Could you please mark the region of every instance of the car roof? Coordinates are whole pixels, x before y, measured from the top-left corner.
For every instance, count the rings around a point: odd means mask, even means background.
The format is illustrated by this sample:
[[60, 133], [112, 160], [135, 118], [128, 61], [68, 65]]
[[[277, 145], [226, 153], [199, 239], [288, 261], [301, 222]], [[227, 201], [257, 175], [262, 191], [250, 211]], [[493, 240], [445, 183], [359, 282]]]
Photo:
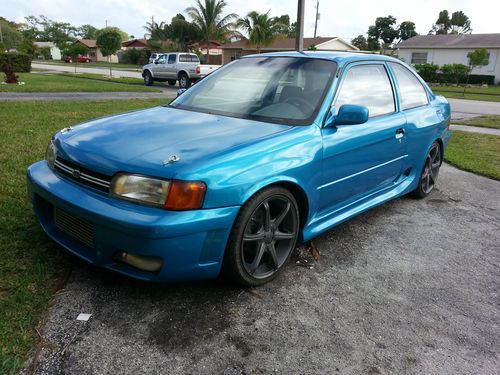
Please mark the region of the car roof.
[[241, 58], [256, 57], [301, 57], [322, 59], [326, 59], [334, 61], [341, 65], [356, 61], [378, 61], [401, 62], [399, 59], [384, 55], [360, 52], [329, 51], [304, 51], [302, 52], [292, 51], [286, 52], [276, 52], [248, 55]]

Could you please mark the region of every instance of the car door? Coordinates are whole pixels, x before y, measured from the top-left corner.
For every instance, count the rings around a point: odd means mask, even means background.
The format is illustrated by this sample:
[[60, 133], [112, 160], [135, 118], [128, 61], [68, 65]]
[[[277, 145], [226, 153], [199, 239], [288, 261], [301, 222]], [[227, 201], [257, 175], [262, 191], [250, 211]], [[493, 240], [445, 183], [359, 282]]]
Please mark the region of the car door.
[[167, 55], [161, 55], [156, 61], [156, 62], [153, 69], [154, 69], [154, 74], [155, 78], [166, 78], [166, 69]]
[[165, 78], [172, 79], [177, 79], [177, 54], [169, 54], [168, 57], [166, 68], [166, 73]]
[[323, 151], [323, 163], [322, 184], [319, 188], [321, 203], [320, 211], [333, 212], [360, 204], [365, 198], [374, 196], [394, 186], [402, 176], [403, 161], [406, 157], [406, 139], [405, 135], [406, 121], [404, 114], [398, 112], [394, 88], [386, 66], [383, 62], [364, 62], [348, 65], [342, 75], [333, 104], [336, 113], [342, 104], [353, 104], [365, 106], [369, 109], [369, 120], [363, 124], [326, 127], [322, 129]]

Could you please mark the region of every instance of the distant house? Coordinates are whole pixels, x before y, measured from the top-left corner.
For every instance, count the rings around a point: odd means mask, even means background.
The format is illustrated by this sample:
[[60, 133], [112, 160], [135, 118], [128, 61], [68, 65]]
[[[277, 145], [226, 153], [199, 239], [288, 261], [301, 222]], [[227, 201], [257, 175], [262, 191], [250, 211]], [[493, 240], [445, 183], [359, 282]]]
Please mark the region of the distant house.
[[[209, 54], [210, 58], [210, 64], [216, 65], [220, 65], [222, 62], [222, 53], [221, 44], [215, 41], [211, 41], [208, 45]], [[207, 42], [203, 43], [199, 43], [192, 47], [199, 49], [202, 55], [200, 58], [203, 64], [207, 64], [206, 60], [207, 48]]]
[[97, 47], [96, 40], [90, 39], [78, 39], [73, 43], [79, 43], [83, 45], [89, 49], [89, 56], [91, 57], [92, 61], [101, 61], [105, 62], [109, 61], [115, 63], [119, 62], [118, 61], [118, 56], [115, 54], [110, 56], [110, 60], [108, 60], [108, 57], [103, 56], [101, 51], [99, 47]]
[[500, 33], [490, 34], [443, 35], [426, 35], [416, 36], [401, 42], [395, 46], [399, 58], [412, 65], [423, 63], [432, 63], [441, 66], [445, 64], [461, 64], [468, 65], [468, 53], [480, 48], [486, 48], [489, 53], [489, 64], [483, 67], [474, 69], [472, 74], [488, 75], [495, 76], [494, 80], [496, 84], [500, 82]]
[[38, 48], [48, 48], [50, 52], [50, 55], [53, 60], [61, 60], [61, 52], [59, 48], [52, 42], [34, 42], [33, 44]]
[[146, 39], [132, 39], [121, 43], [122, 49], [122, 50], [133, 49], [131, 48], [142, 49], [148, 49], [150, 48], [147, 43]]
[[[319, 37], [315, 38], [304, 38], [304, 50], [314, 46], [316, 50], [329, 51], [359, 51], [358, 48], [338, 37]], [[221, 46], [222, 52], [222, 59], [223, 65], [242, 56], [258, 53], [255, 46], [251, 45], [247, 39], [242, 39], [237, 41], [225, 44]], [[295, 38], [289, 38], [281, 39], [277, 38], [270, 46], [262, 47], [260, 52], [268, 52], [289, 51], [295, 49]]]

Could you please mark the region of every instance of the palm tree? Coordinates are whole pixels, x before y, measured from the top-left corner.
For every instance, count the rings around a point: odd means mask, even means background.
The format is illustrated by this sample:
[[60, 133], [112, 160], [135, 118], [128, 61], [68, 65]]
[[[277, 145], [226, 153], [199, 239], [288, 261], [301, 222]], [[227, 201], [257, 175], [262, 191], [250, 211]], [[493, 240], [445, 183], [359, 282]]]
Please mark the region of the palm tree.
[[227, 5], [225, 0], [204, 0], [203, 5], [200, 0], [196, 0], [196, 6], [187, 8], [186, 11], [191, 18], [193, 23], [204, 38], [207, 44], [207, 63], [209, 63], [209, 47], [210, 41], [214, 40], [223, 41], [232, 24], [233, 19], [237, 17], [237, 15], [233, 13], [223, 16], [223, 10]]
[[261, 53], [261, 47], [268, 46], [277, 38], [278, 34], [279, 25], [274, 18], [269, 18], [269, 11], [265, 13], [259, 13], [255, 11], [250, 11], [245, 18], [241, 18], [236, 21], [236, 27], [241, 28], [249, 34], [249, 42], [257, 47], [257, 53]]

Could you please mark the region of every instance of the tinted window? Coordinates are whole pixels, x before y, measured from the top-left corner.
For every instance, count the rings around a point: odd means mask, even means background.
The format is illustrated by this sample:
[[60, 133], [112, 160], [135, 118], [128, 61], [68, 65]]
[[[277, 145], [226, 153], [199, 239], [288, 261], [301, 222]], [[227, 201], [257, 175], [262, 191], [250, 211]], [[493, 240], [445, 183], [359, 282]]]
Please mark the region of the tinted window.
[[168, 56], [168, 64], [172, 64], [176, 62], [176, 56], [175, 54], [171, 54], [169, 55]]
[[392, 87], [387, 73], [383, 65], [360, 65], [349, 69], [345, 75], [340, 91], [335, 104], [337, 110], [344, 104], [351, 104], [360, 105], [368, 107], [370, 117], [395, 112], [395, 107]]
[[401, 109], [403, 110], [428, 104], [428, 100], [426, 92], [424, 88], [416, 76], [406, 68], [400, 64], [390, 63], [395, 76], [399, 90]]
[[195, 62], [199, 63], [199, 59], [198, 58], [196, 55], [186, 54], [182, 54], [180, 55], [179, 56], [179, 62]]

